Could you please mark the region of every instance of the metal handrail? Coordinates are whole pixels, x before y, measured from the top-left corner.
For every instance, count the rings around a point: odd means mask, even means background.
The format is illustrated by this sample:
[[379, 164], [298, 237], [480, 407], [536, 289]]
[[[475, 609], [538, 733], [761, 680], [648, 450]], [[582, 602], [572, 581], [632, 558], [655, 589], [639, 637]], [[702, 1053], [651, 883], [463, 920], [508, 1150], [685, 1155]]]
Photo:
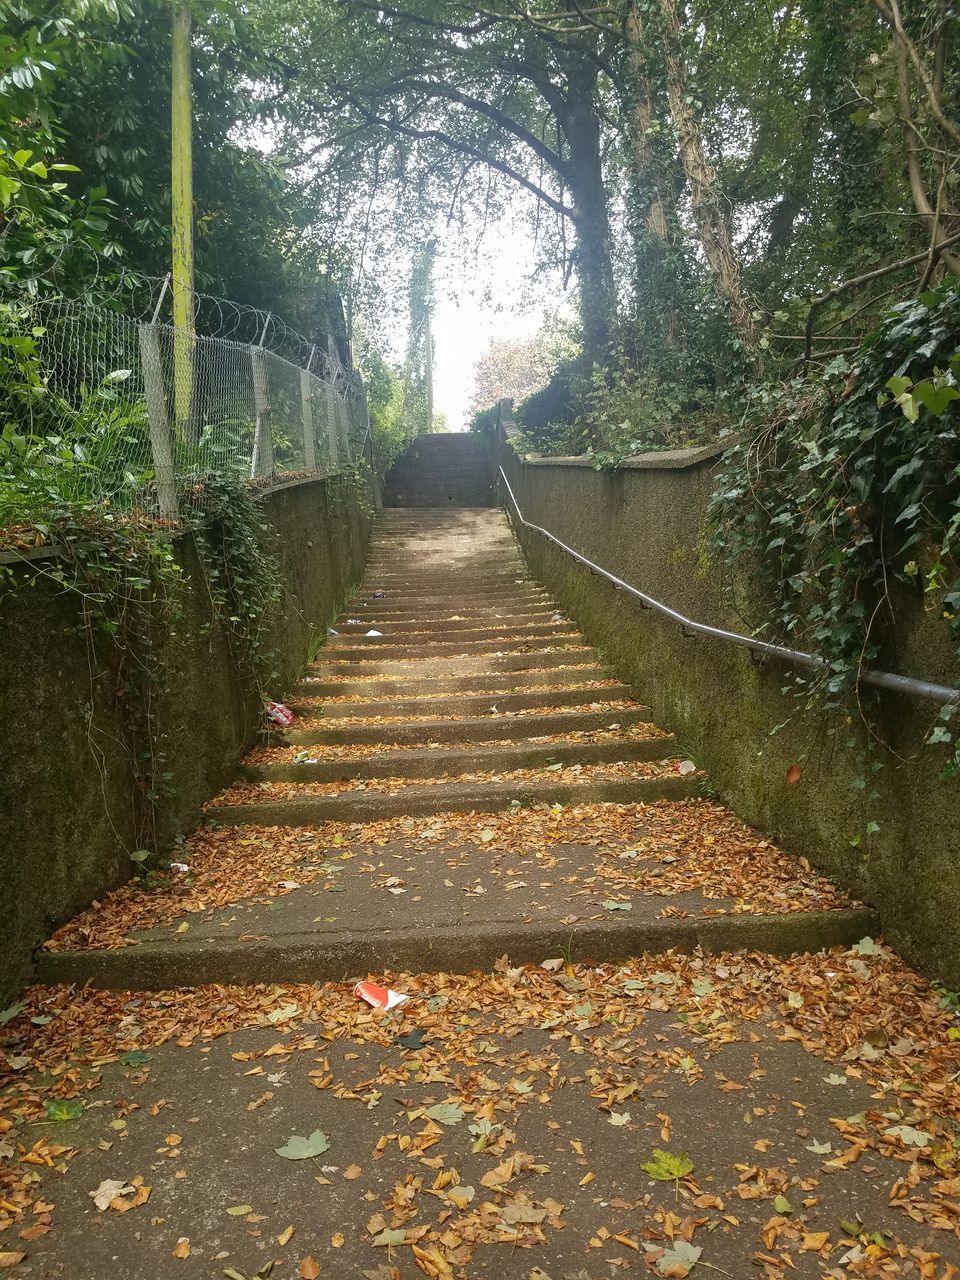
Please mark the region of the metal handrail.
[[[637, 599], [644, 607], [652, 609], [673, 621], [689, 632], [704, 635], [803, 667], [818, 669], [828, 665], [825, 659], [816, 655], [775, 644], [695, 621], [653, 598], [590, 560], [563, 542], [548, 530], [528, 520], [524, 517], [504, 470], [501, 466], [498, 474], [506, 488], [518, 518], [523, 527], [540, 534], [589, 570], [611, 582], [615, 588]], [[859, 674], [863, 683], [916, 698], [941, 704], [960, 703], [960, 690], [889, 672], [867, 669]]]

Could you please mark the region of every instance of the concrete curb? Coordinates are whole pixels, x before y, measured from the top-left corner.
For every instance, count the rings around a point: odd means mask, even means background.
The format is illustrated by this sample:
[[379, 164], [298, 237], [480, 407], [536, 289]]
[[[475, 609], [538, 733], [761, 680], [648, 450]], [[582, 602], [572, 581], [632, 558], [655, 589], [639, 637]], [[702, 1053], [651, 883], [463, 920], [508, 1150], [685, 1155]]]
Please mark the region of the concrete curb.
[[154, 991], [205, 984], [347, 981], [388, 971], [417, 973], [489, 971], [503, 953], [515, 963], [537, 963], [560, 955], [580, 963], [612, 962], [673, 950], [688, 953], [699, 947], [708, 953], [756, 951], [783, 956], [849, 944], [878, 931], [876, 914], [865, 907], [831, 912], [812, 912], [777, 915], [732, 914], [702, 918], [647, 920], [638, 924], [617, 920], [596, 921], [568, 928], [553, 924], [490, 923], [447, 930], [376, 930], [349, 932], [330, 939], [302, 933], [246, 942], [227, 938], [179, 939], [108, 951], [39, 952], [36, 979], [45, 984], [88, 984], [101, 989]]

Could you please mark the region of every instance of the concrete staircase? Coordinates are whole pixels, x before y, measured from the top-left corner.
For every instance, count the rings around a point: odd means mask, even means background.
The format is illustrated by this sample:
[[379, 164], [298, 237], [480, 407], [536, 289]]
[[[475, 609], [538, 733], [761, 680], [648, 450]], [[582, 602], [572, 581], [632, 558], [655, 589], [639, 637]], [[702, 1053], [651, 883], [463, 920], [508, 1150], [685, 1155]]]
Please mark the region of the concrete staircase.
[[[250, 757], [239, 780], [208, 807], [221, 852], [219, 867], [203, 832], [186, 857], [211, 894], [152, 899], [144, 916], [153, 927], [130, 929], [121, 946], [97, 943], [97, 917], [40, 957], [40, 979], [151, 989], [208, 982], [339, 979], [392, 970], [488, 969], [504, 951], [516, 962], [560, 954], [586, 960], [615, 959], [668, 948], [759, 949], [782, 953], [853, 941], [876, 928], [871, 912], [849, 902], [798, 859], [791, 859], [701, 794], [706, 779], [679, 768], [682, 754], [673, 738], [650, 723], [651, 714], [525, 571], [506, 519], [495, 509], [385, 509], [378, 518], [365, 578], [290, 700], [299, 720]], [[285, 874], [270, 871], [225, 906], [221, 880], [246, 846], [273, 869], [280, 850]]]

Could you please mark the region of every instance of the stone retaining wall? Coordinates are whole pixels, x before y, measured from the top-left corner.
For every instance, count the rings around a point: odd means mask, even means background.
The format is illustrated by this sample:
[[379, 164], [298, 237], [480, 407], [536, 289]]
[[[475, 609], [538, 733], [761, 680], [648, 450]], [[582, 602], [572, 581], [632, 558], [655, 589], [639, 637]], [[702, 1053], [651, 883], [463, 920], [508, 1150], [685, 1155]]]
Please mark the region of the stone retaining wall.
[[[5, 720], [0, 740], [0, 1005], [30, 979], [33, 950], [56, 926], [130, 874], [129, 851], [136, 849], [138, 798], [121, 698], [104, 657], [89, 649], [75, 598], [38, 573], [36, 563], [18, 564], [8, 561], [17, 583], [0, 599], [0, 702]], [[160, 847], [172, 847], [175, 836], [193, 829], [202, 804], [232, 777], [242, 753], [254, 742], [262, 714], [257, 692], [236, 668], [226, 636], [213, 622], [206, 582], [200, 574], [191, 538], [177, 543], [177, 558], [186, 571], [173, 627], [163, 638], [163, 680], [155, 695], [156, 750], [163, 755], [164, 794], [160, 808]], [[275, 532], [287, 605], [273, 641], [281, 674], [276, 697], [290, 688], [304, 662], [311, 633], [326, 630], [349, 586], [361, 577], [370, 525], [350, 490], [337, 481], [313, 480], [278, 487], [261, 498]]]
[[[881, 731], [892, 750], [881, 752], [883, 767], [876, 780], [877, 801], [854, 784], [861, 772], [856, 750], [865, 742], [862, 726], [855, 722], [835, 739], [826, 735], [823, 717], [802, 711], [799, 700], [783, 692], [791, 669], [712, 639], [686, 638], [676, 625], [630, 600], [535, 533], [527, 531], [520, 537], [528, 564], [616, 668], [652, 704], [657, 722], [678, 734], [683, 751], [709, 773], [710, 784], [740, 816], [819, 867], [880, 910], [887, 938], [912, 962], [956, 990], [960, 980], [960, 782], [938, 779], [942, 755], [920, 743], [938, 708], [887, 693], [880, 700]], [[525, 516], [598, 564], [690, 618], [742, 632], [750, 628], [726, 603], [721, 568], [708, 556], [706, 514], [717, 450], [647, 455], [612, 473], [597, 473], [585, 459], [521, 460], [505, 445], [501, 459]], [[946, 625], [911, 598], [899, 606], [897, 634], [886, 637], [892, 656], [885, 668], [960, 688], [960, 670]], [[748, 574], [736, 589], [751, 616]], [[803, 768], [799, 782], [790, 786], [785, 775], [794, 762]], [[871, 818], [881, 824], [877, 835], [860, 838]]]

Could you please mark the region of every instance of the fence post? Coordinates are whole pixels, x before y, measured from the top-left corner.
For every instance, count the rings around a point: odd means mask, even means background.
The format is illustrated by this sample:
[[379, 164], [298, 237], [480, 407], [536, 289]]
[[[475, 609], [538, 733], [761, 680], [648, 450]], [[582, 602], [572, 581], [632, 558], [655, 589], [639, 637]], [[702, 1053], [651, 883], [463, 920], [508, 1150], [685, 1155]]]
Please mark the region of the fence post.
[[178, 515], [173, 438], [170, 428], [157, 327], [152, 324], [143, 323], [138, 326], [138, 335], [148, 416], [149, 432], [160, 515], [175, 519]]
[[255, 416], [255, 431], [251, 464], [251, 479], [266, 475], [272, 475], [274, 470], [274, 458], [270, 419], [269, 383], [265, 351], [260, 347], [253, 347], [251, 351], [252, 378]]
[[339, 358], [334, 340], [331, 336], [328, 340], [328, 365], [326, 385], [328, 443], [331, 469], [338, 472], [340, 465], [340, 451], [338, 441], [338, 415], [337, 404], [338, 398], [335, 387], [336, 370], [339, 363]]
[[304, 462], [305, 470], [316, 470], [316, 457], [312, 401], [313, 397], [313, 377], [307, 369], [301, 369], [300, 374], [302, 421], [303, 429]]

